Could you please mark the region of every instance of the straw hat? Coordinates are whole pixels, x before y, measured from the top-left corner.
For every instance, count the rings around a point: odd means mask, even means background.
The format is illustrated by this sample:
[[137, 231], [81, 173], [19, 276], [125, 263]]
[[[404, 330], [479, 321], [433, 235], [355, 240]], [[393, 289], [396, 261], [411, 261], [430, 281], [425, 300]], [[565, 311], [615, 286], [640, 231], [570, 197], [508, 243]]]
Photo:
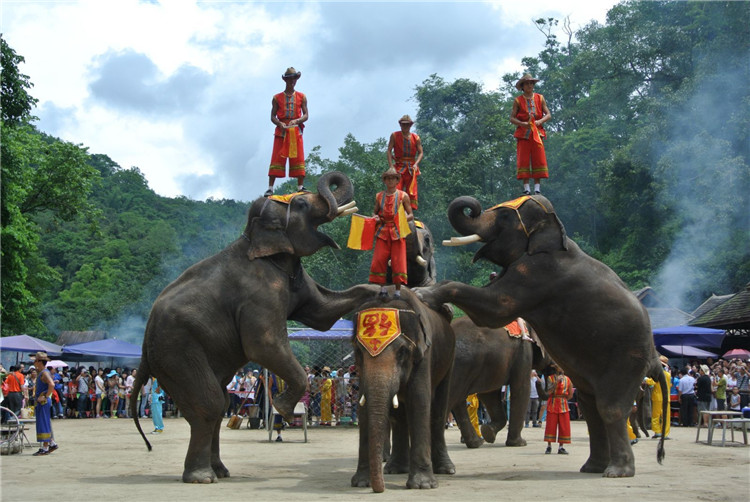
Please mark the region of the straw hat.
[[297, 71], [294, 67], [288, 67], [282, 77], [284, 79], [297, 79], [301, 77], [301, 71]]
[[399, 178], [401, 177], [399, 173], [392, 167], [389, 168], [389, 169], [385, 171], [382, 175], [382, 179], [384, 180], [387, 178], [396, 177], [394, 178]]
[[531, 74], [527, 73], [526, 73], [516, 82], [515, 86], [518, 90], [522, 90], [523, 83], [528, 82], [536, 83], [540, 81], [537, 79], [533, 78]]
[[413, 124], [414, 122], [408, 114], [404, 114], [399, 120], [399, 124], [404, 123], [406, 123]]
[[35, 357], [35, 361], [48, 361], [50, 360], [46, 352], [38, 351], [40, 352], [36, 352]]

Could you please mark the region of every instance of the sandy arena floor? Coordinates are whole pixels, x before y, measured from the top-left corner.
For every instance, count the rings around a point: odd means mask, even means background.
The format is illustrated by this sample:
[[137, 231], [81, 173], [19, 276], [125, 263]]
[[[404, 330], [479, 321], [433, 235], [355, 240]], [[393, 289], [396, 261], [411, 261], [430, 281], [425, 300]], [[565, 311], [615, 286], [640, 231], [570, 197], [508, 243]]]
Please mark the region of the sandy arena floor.
[[[544, 455], [543, 429], [527, 428], [523, 434], [529, 445], [521, 448], [504, 447], [505, 431], [497, 436], [501, 443], [470, 450], [460, 443], [460, 433], [454, 428], [445, 431], [450, 454], [458, 472], [452, 476], [439, 476], [439, 489], [418, 491], [405, 489], [406, 475], [386, 475], [386, 493], [376, 495], [369, 489], [352, 488], [349, 481], [356, 467], [358, 430], [348, 427], [318, 428], [309, 430], [309, 443], [302, 443], [302, 430], [285, 430], [283, 443], [268, 442], [266, 431], [222, 429], [222, 457], [232, 476], [211, 485], [184, 485], [180, 480], [189, 434], [187, 421], [167, 418], [165, 434], [149, 437], [155, 449], [149, 453], [130, 419], [67, 420], [52, 421], [60, 449], [46, 457], [32, 457], [35, 448], [26, 448], [21, 454], [0, 457], [2, 501], [41, 500], [136, 500], [167, 501], [190, 500], [213, 501], [238, 500], [280, 501], [287, 500], [460, 500], [468, 496], [475, 500], [519, 500], [632, 501], [746, 500], [750, 489], [750, 447], [735, 443], [725, 448], [695, 443], [695, 428], [672, 428], [672, 440], [667, 441], [664, 466], [656, 463], [656, 440], [643, 438], [635, 447], [636, 477], [615, 479], [577, 472], [589, 454], [585, 422], [572, 422], [573, 443], [569, 446], [570, 455]], [[151, 430], [151, 420], [142, 420], [143, 430]], [[743, 440], [740, 431], [734, 437]], [[34, 430], [28, 436], [34, 440]]]

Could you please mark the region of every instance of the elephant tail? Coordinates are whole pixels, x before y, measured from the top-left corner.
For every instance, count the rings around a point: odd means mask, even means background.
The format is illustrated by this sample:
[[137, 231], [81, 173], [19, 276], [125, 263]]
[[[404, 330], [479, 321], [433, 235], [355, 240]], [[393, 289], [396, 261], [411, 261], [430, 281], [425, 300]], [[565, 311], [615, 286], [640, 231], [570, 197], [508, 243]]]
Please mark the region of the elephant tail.
[[[137, 393], [142, 392], [144, 384], [147, 382], [151, 375], [149, 366], [145, 350], [133, 385], [136, 399], [131, 398], [128, 412], [133, 418], [136, 427], [146, 444], [148, 451], [152, 451], [152, 447], [141, 427], [139, 419]], [[147, 399], [147, 396], [142, 395], [142, 399]]]
[[662, 370], [660, 362], [658, 368], [658, 374], [659, 372], [658, 381], [660, 386], [662, 397], [662, 433], [657, 448], [657, 462], [661, 465], [665, 456], [664, 443], [667, 429], [666, 424], [671, 420], [670, 411], [670, 395], [666, 379], [666, 373]]

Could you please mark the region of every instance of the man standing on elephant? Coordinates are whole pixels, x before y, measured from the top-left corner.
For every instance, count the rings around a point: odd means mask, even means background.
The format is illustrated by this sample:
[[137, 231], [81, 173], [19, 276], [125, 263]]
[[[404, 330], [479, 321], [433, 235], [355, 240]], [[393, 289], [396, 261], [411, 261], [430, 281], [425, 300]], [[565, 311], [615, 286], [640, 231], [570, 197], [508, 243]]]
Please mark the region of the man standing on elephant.
[[399, 174], [392, 166], [381, 175], [387, 189], [376, 194], [375, 201], [375, 208], [373, 216], [378, 224], [375, 237], [376, 243], [370, 270], [369, 283], [382, 285], [379, 295], [382, 299], [388, 297], [385, 287], [388, 263], [390, 258], [392, 281], [396, 287], [395, 298], [400, 298], [400, 290], [402, 285], [407, 283], [406, 245], [405, 238], [409, 231], [406, 222], [414, 220], [409, 194], [396, 188], [400, 178]]
[[546, 133], [542, 125], [550, 119], [551, 115], [543, 95], [534, 93], [534, 86], [539, 80], [526, 73], [515, 85], [517, 89], [523, 91], [522, 95], [518, 96], [513, 103], [510, 122], [517, 126], [514, 136], [517, 140], [517, 178], [523, 182], [523, 195], [531, 195], [529, 180], [534, 178], [534, 194], [541, 194], [540, 180], [549, 177], [546, 156], [543, 141], [546, 137]]
[[421, 174], [419, 165], [423, 157], [423, 150], [420, 137], [415, 133], [409, 132], [413, 122], [409, 115], [405, 115], [398, 121], [402, 131], [393, 132], [390, 137], [387, 152], [387, 156], [389, 167], [394, 168], [401, 176], [397, 188], [408, 193], [412, 209], [418, 209], [418, 192], [417, 177]]
[[554, 387], [549, 397], [547, 405], [547, 419], [544, 439], [548, 444], [544, 454], [551, 454], [551, 444], [556, 441], [559, 443], [558, 454], [569, 454], [562, 445], [571, 443], [570, 420], [568, 400], [572, 398], [574, 389], [572, 382], [564, 373], [562, 369], [558, 366], [556, 369], [556, 374]]
[[289, 177], [296, 177], [298, 181], [298, 191], [307, 191], [303, 184], [306, 173], [302, 135], [304, 124], [308, 119], [307, 99], [303, 93], [295, 91], [296, 83], [302, 73], [290, 66], [282, 76], [286, 86], [284, 91], [275, 95], [272, 100], [271, 121], [276, 127], [271, 161], [269, 171], [269, 186], [264, 196], [273, 195], [273, 185], [277, 177], [285, 177], [287, 158], [289, 163]]

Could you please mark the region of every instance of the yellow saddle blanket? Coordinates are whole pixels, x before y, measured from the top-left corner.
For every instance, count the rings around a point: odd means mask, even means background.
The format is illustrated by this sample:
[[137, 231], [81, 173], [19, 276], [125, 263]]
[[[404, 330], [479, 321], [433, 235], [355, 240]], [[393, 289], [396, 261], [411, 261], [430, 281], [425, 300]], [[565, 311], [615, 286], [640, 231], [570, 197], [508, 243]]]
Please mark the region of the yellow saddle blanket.
[[374, 358], [378, 355], [401, 334], [399, 315], [400, 310], [393, 308], [371, 308], [359, 312], [356, 330], [356, 338]]

